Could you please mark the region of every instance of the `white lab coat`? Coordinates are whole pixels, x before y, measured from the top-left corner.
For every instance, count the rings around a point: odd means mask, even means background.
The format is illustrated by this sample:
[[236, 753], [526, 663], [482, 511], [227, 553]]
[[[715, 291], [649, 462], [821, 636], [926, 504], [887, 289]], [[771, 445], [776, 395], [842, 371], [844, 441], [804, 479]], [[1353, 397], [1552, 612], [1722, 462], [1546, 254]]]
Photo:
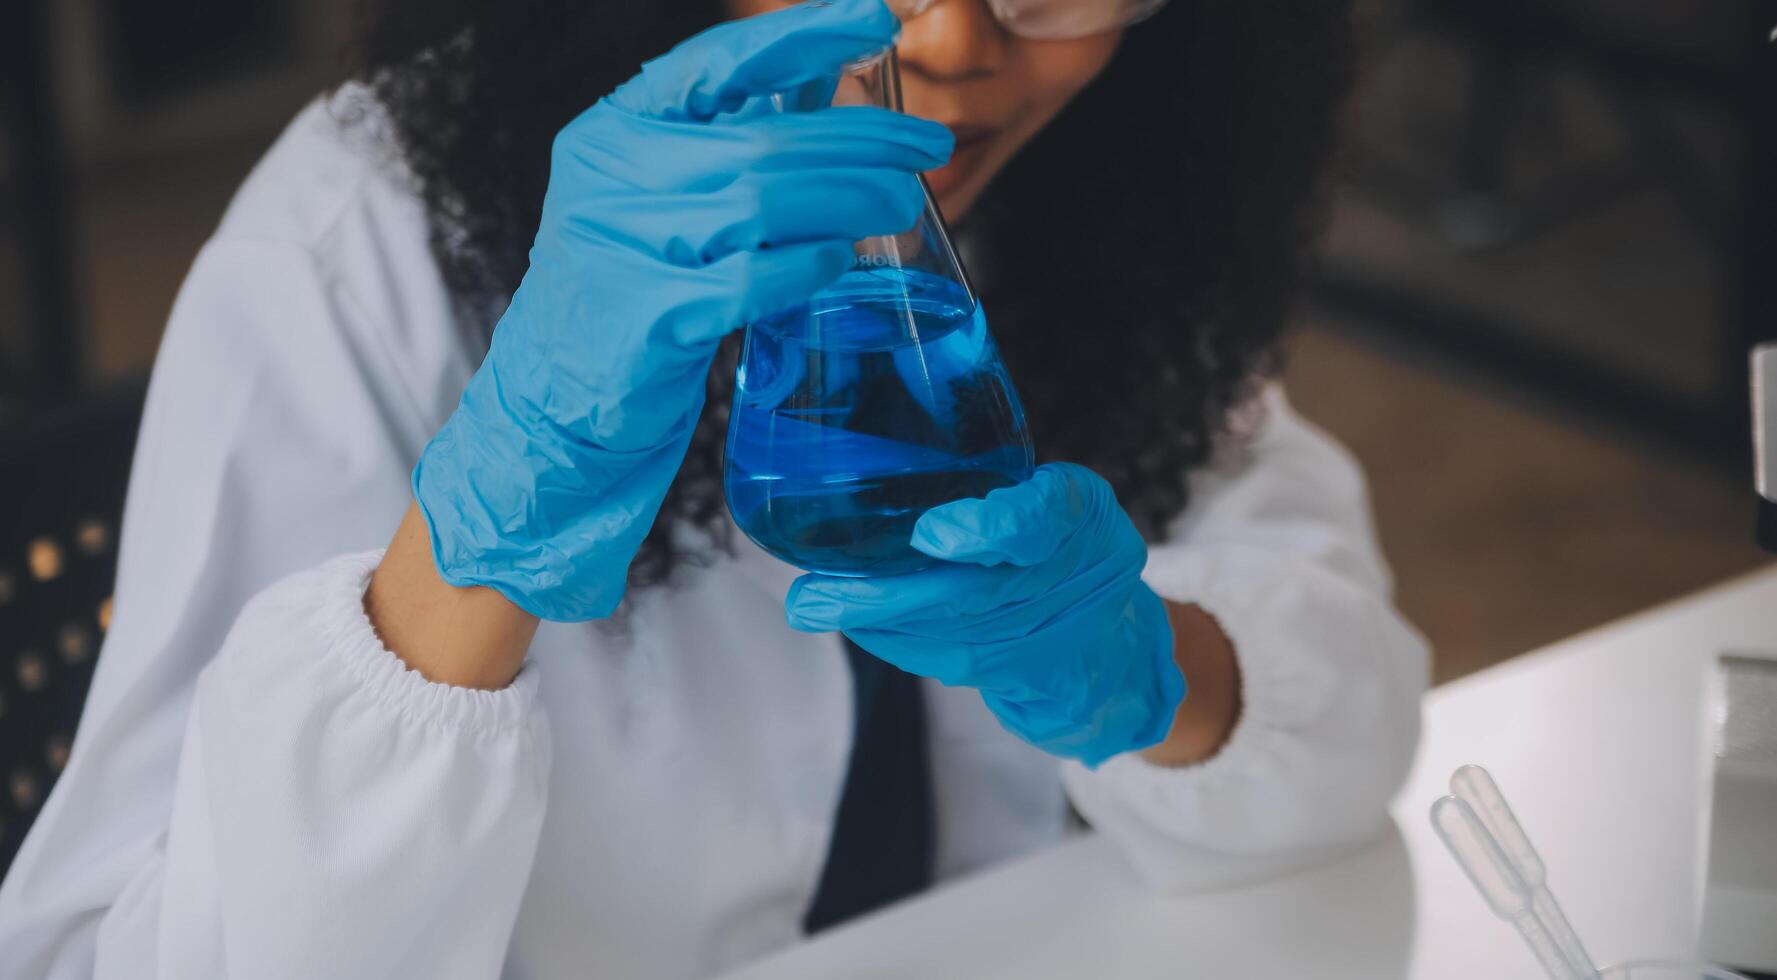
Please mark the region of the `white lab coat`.
[[[822, 866], [849, 750], [852, 690], [837, 638], [789, 631], [780, 604], [794, 572], [746, 543], [670, 588], [641, 591], [625, 624], [544, 625], [515, 684], [486, 693], [428, 683], [379, 645], [360, 606], [365, 581], [409, 500], [408, 475], [423, 444], [449, 413], [480, 355], [474, 331], [460, 323], [428, 248], [425, 217], [370, 117], [344, 123], [336, 105], [359, 90], [304, 110], [246, 182], [180, 293], [153, 378], [128, 499], [114, 618], [68, 766], [0, 891], [0, 979], [254, 980], [708, 977], [793, 943]], [[1205, 606], [1234, 641], [1244, 682], [1244, 711], [1227, 747], [1207, 765], [1170, 771], [1124, 756], [1093, 772], [1048, 758], [1000, 729], [973, 692], [926, 685], [938, 820], [938, 873], [945, 878], [1055, 842], [1066, 832], [1066, 799], [1125, 849], [1135, 870], [1165, 889], [1206, 887], [1270, 874], [1347, 850], [1377, 835], [1415, 744], [1427, 651], [1393, 609], [1357, 466], [1270, 391], [1250, 437], [1194, 478], [1193, 504], [1151, 556], [1146, 578], [1161, 596]]]

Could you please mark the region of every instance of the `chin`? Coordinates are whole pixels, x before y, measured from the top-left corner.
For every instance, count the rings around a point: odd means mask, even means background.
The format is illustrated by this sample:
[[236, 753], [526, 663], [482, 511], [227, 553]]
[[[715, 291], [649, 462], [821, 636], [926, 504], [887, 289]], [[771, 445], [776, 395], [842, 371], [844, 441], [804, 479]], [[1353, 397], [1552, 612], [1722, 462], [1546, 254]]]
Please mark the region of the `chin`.
[[934, 195], [941, 213], [946, 221], [953, 222], [960, 221], [978, 199], [981, 188], [974, 185], [974, 181], [964, 181], [957, 186], [946, 189], [942, 192], [934, 191]]
[[990, 159], [970, 161], [972, 165], [958, 171], [940, 171], [927, 175], [929, 187], [944, 217], [949, 221], [960, 221], [975, 204], [1000, 168]]

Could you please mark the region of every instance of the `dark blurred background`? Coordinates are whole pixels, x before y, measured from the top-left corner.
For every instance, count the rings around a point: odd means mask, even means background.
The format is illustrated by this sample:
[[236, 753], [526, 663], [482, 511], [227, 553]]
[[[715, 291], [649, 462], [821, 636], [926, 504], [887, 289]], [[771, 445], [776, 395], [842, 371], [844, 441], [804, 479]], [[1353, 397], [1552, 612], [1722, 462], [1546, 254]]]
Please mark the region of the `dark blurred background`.
[[[1432, 638], [1442, 681], [1753, 567], [1747, 463], [1746, 349], [1777, 332], [1770, 269], [1777, 126], [1772, 0], [1362, 0], [1365, 74], [1350, 114], [1351, 152], [1337, 183], [1322, 273], [1304, 309], [1287, 379], [1298, 405], [1362, 457], [1406, 613]], [[0, 846], [7, 809], [29, 812], [61, 762], [107, 614], [117, 512], [141, 389], [178, 283], [239, 182], [292, 113], [336, 76], [353, 0], [23, 0], [0, 35], [5, 101], [0, 128], [0, 648]]]

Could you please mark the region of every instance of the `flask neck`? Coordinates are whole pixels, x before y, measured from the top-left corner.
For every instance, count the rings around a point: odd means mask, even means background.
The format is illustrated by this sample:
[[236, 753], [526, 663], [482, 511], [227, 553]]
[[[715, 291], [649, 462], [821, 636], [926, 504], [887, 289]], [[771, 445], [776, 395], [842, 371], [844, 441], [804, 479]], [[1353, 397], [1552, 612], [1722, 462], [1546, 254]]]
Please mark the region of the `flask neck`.
[[903, 110], [897, 49], [892, 46], [844, 66], [830, 104], [837, 106], [874, 106], [899, 112]]
[[[977, 300], [951, 241], [932, 193], [922, 177], [918, 177], [925, 202], [916, 224], [900, 233], [868, 237], [855, 243], [856, 261], [851, 271], [812, 298], [804, 313], [817, 322], [828, 318], [825, 312], [840, 308], [886, 309], [885, 304], [900, 306], [907, 329], [912, 332], [915, 321], [933, 315], [949, 321], [974, 315]], [[846, 65], [839, 74], [801, 86], [776, 98], [779, 111], [817, 111], [828, 106], [868, 106], [902, 112], [897, 50], [891, 46]]]

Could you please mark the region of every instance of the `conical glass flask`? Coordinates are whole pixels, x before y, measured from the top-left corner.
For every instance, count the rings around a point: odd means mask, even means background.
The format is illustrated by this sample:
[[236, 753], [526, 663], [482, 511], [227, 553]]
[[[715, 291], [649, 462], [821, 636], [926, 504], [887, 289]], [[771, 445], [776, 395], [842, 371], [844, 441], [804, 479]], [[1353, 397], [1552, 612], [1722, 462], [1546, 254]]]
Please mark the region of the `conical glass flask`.
[[[724, 481], [729, 510], [744, 533], [768, 552], [803, 569], [837, 575], [879, 575], [914, 571], [935, 561], [910, 547], [913, 526], [928, 508], [1026, 480], [1033, 470], [1033, 450], [1019, 401], [928, 189], [922, 217], [908, 232], [858, 241], [854, 267], [807, 302], [748, 325], [730, 413]], [[893, 49], [849, 67], [841, 76], [778, 97], [778, 109], [796, 111], [832, 104], [873, 104], [900, 109], [899, 84]]]

